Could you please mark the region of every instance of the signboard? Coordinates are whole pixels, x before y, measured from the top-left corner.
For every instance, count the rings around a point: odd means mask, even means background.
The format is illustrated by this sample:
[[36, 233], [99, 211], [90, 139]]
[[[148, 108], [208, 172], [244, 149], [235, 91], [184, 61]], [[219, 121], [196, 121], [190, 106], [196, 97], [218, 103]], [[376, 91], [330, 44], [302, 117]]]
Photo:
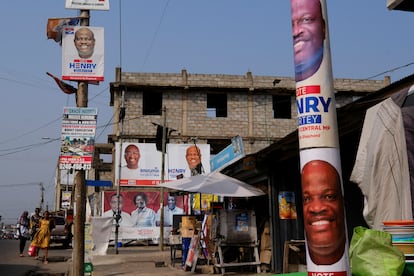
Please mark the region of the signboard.
[[60, 170], [60, 184], [63, 185], [73, 186], [75, 175], [75, 174], [73, 170]]
[[71, 191], [62, 191], [61, 196], [61, 208], [64, 209], [69, 209], [71, 205]]
[[62, 170], [68, 170], [72, 169], [79, 170], [87, 170], [91, 169], [94, 149], [97, 114], [97, 108], [88, 108], [66, 107], [64, 109], [62, 125], [61, 144], [61, 151], [59, 159], [59, 168]]
[[223, 150], [216, 155], [210, 160], [211, 171], [214, 171], [219, 170], [231, 164], [244, 157], [245, 155], [244, 148], [242, 140], [242, 137], [238, 136], [231, 138], [232, 142], [232, 143]]
[[[116, 185], [127, 186], [155, 186], [160, 183], [162, 168], [161, 169], [162, 156], [161, 152], [157, 151], [155, 143], [122, 143], [122, 148], [119, 143], [115, 143], [115, 175]], [[176, 180], [177, 178], [188, 177], [197, 173], [206, 173], [210, 172], [210, 146], [207, 144], [176, 144], [167, 144], [167, 153], [165, 159], [165, 172], [164, 181]]]
[[[119, 223], [119, 239], [125, 239], [150, 240], [158, 241], [160, 232], [160, 199], [161, 195], [160, 191], [120, 191], [119, 208], [121, 211], [121, 219]], [[173, 215], [184, 215], [188, 209], [188, 196], [174, 196], [164, 193], [164, 201], [166, 205], [164, 207], [164, 236], [168, 238], [169, 233], [172, 229], [173, 221]], [[113, 217], [118, 209], [118, 197], [116, 191], [104, 191], [102, 202], [103, 217]]]
[[167, 154], [166, 163], [168, 170], [167, 180], [175, 180], [184, 177], [189, 177], [193, 175], [200, 174], [208, 173], [211, 171], [210, 166], [210, 144], [167, 144]]
[[76, 26], [66, 26], [63, 28], [62, 39], [62, 80], [83, 81], [104, 81], [104, 28], [100, 27]]
[[109, 10], [109, 0], [66, 0], [65, 7], [67, 9], [71, 9], [90, 10]]

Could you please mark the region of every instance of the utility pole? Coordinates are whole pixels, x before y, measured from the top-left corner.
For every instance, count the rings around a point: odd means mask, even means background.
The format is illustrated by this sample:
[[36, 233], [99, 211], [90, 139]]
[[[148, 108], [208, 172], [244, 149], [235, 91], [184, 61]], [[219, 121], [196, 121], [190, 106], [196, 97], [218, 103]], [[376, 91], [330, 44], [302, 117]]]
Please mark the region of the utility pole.
[[[122, 176], [121, 174], [122, 170], [121, 162], [119, 162], [118, 172], [119, 172], [118, 176], [117, 191], [117, 213], [116, 213], [114, 218], [116, 223], [115, 234], [115, 251], [117, 255], [119, 252], [118, 239], [119, 241], [119, 230], [120, 224], [119, 224], [121, 217], [120, 199], [121, 196], [120, 191], [120, 180]], [[120, 122], [119, 137], [119, 160], [121, 160], [122, 156], [122, 150], [123, 136], [122, 138], [123, 132], [124, 120], [126, 113], [126, 109], [124, 105], [125, 101], [125, 91], [121, 84], [120, 88], [122, 89], [121, 103], [119, 113], [119, 117], [118, 121]], [[117, 80], [120, 84], [122, 81], [122, 68], [117, 68], [117, 75], [116, 73]]]
[[55, 211], [59, 211], [60, 210], [61, 194], [61, 171], [59, 168], [59, 162], [57, 162], [56, 177], [56, 181], [55, 198]]
[[44, 197], [44, 187], [42, 182], [40, 182], [41, 195], [40, 206], [39, 205], [41, 211], [42, 209], [43, 211]]
[[[74, 240], [73, 255], [72, 272], [74, 276], [79, 276], [84, 275], [84, 259], [85, 255], [84, 248], [85, 237], [86, 203], [86, 170], [78, 170], [75, 177], [75, 199], [76, 205], [74, 221]], [[87, 81], [78, 81], [78, 87], [76, 97], [76, 101], [77, 107], [88, 107], [88, 85]], [[80, 26], [89, 26], [89, 10], [80, 10]]]
[[[165, 182], [164, 181], [165, 169], [165, 164], [166, 142], [167, 129], [166, 122], [166, 107], [164, 106], [162, 110], [163, 123], [162, 128], [162, 157], [161, 178], [161, 183]], [[160, 251], [163, 251], [164, 247], [164, 194], [164, 189], [165, 188], [161, 187], [160, 206], [160, 234], [159, 245]]]

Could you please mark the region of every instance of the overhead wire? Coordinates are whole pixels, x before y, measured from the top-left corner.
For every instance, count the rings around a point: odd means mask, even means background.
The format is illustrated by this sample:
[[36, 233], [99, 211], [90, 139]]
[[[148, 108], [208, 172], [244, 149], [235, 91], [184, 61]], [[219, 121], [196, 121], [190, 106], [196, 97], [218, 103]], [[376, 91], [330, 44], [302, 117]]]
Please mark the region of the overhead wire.
[[386, 74], [389, 73], [399, 70], [403, 68], [408, 67], [414, 64], [414, 62], [410, 62], [410, 63], [400, 66], [387, 70], [372, 76], [367, 78], [369, 80]]
[[168, 5], [170, 1], [171, 0], [167, 0], [163, 10], [159, 21], [153, 36], [150, 43], [149, 47], [147, 50], [143, 63], [141, 67], [141, 69], [142, 71], [145, 65], [151, 53], [156, 39], [165, 15], [167, 10]]
[[[43, 145], [59, 140], [61, 138], [55, 138], [45, 142], [37, 143], [5, 149], [0, 149], [0, 156], [10, 155], [30, 150]], [[47, 127], [58, 121], [63, 117], [60, 116], [55, 119], [31, 130], [23, 133], [16, 136], [11, 137], [1, 141], [0, 140], [0, 144], [5, 144], [9, 142], [18, 140]], [[414, 61], [406, 64], [392, 68], [390, 69], [374, 75], [365, 79], [373, 79], [382, 75], [399, 70], [403, 68], [408, 67], [414, 65]], [[108, 122], [101, 126], [97, 126], [97, 130], [103, 128], [99, 135], [96, 137], [98, 138], [102, 136], [104, 132], [109, 126], [117, 124], [118, 122], [113, 121], [115, 115], [112, 115]], [[109, 88], [105, 87], [99, 92], [91, 98], [91, 102], [92, 101], [104, 93]], [[163, 12], [160, 22], [157, 29], [158, 30], [160, 26], [166, 10], [169, 1], [167, 1], [165, 6]], [[146, 115], [140, 115], [142, 116], [131, 117], [124, 120], [128, 121], [135, 120], [141, 118]], [[205, 113], [205, 110], [196, 109], [192, 110], [190, 109], [187, 111], [194, 113], [200, 112], [201, 113]], [[265, 106], [267, 103], [253, 105], [254, 107]], [[0, 78], [11, 81], [16, 81], [14, 80], [1, 77]], [[26, 85], [31, 85], [31, 84], [24, 82], [20, 82]], [[156, 34], [154, 34], [153, 42], [155, 40]]]

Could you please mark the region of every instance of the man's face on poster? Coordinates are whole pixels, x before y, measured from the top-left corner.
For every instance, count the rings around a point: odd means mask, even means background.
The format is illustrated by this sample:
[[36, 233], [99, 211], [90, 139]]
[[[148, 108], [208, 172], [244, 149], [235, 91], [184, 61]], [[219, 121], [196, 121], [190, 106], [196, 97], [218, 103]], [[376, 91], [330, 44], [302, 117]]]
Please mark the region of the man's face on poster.
[[172, 210], [176, 207], [176, 201], [175, 197], [171, 196], [169, 196], [167, 200], [168, 207], [171, 211]]
[[292, 16], [292, 23], [294, 54], [294, 60], [295, 66], [299, 72], [298, 80], [302, 80], [307, 78], [314, 74], [318, 69], [322, 60], [322, 52], [325, 36], [325, 22], [322, 16], [321, 4], [319, 0], [291, 0]]
[[[112, 196], [111, 199], [110, 203], [111, 209], [115, 212], [117, 212], [118, 208], [118, 200], [117, 196]], [[121, 195], [119, 198], [119, 210], [122, 210], [123, 204], [123, 198]]]
[[89, 58], [93, 55], [95, 43], [95, 40], [93, 32], [88, 28], [81, 28], [76, 31], [74, 39], [74, 43], [76, 48], [78, 52], [79, 57], [84, 58]]
[[135, 200], [135, 203], [137, 207], [141, 209], [142, 208], [146, 207], [146, 203], [143, 197], [141, 196], [137, 196]]
[[191, 146], [187, 149], [186, 154], [186, 158], [189, 168], [192, 169], [196, 167], [197, 165], [201, 163], [201, 154], [199, 148], [195, 146]]
[[340, 178], [335, 168], [327, 162], [320, 160], [313, 160], [304, 165], [302, 172], [302, 191], [303, 199], [304, 221], [308, 248], [310, 256], [313, 262], [318, 265], [328, 265], [337, 262], [343, 255], [345, 248], [346, 237], [345, 230], [344, 209]]
[[140, 156], [140, 151], [138, 147], [134, 145], [130, 145], [126, 147], [124, 155], [125, 160], [129, 169], [137, 169], [138, 167]]

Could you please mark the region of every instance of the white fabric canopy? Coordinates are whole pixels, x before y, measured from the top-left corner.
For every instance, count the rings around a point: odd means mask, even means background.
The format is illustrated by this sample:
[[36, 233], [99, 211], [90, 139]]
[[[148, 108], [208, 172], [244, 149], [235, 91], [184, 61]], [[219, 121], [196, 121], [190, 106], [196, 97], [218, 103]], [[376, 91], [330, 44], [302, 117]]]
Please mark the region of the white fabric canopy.
[[265, 195], [265, 193], [261, 190], [241, 181], [223, 174], [217, 171], [207, 174], [198, 175], [169, 182], [162, 183], [157, 186], [159, 186], [175, 190], [185, 191], [194, 193], [211, 194], [227, 197], [248, 197]]

